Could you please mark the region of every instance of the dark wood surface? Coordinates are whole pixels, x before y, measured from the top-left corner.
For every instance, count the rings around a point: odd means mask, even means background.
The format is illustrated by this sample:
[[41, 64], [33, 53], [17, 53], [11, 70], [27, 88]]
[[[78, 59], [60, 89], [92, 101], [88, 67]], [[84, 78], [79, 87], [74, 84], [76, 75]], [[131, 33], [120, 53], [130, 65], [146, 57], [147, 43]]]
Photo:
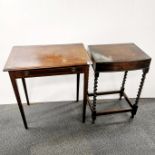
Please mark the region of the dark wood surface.
[[[89, 97], [87, 100], [89, 105], [92, 112], [92, 123], [95, 123], [96, 117], [102, 115], [113, 114], [127, 112], [131, 112], [131, 119], [132, 117], [133, 119], [137, 112], [138, 108], [138, 104], [142, 90], [144, 83], [147, 72], [148, 73], [150, 65], [151, 59], [150, 57], [137, 46], [133, 43], [126, 43], [122, 44], [117, 44], [97, 45], [90, 45], [89, 47], [89, 51], [93, 62], [94, 74], [94, 91], [93, 93], [89, 93], [88, 96], [93, 96], [93, 104], [89, 101]], [[97, 91], [98, 87], [98, 80], [100, 72], [114, 72], [116, 71], [123, 71], [124, 75], [122, 83], [120, 90], [104, 92], [99, 92]], [[130, 109], [118, 109], [100, 112], [96, 111], [96, 106], [97, 96], [99, 95], [103, 95], [114, 94], [116, 93], [120, 94], [119, 100], [120, 99], [121, 100], [123, 96], [125, 100], [126, 100], [130, 107]], [[125, 92], [125, 84], [127, 79], [127, 75], [129, 70], [142, 70], [142, 75], [135, 103], [131, 103], [130, 99], [128, 97]]]
[[122, 44], [114, 44], [92, 45], [88, 46], [89, 50], [90, 53], [94, 64], [95, 70], [102, 71], [118, 71], [131, 70], [145, 68], [149, 67], [151, 59], [148, 55], [137, 46], [133, 43], [124, 43]]
[[87, 52], [82, 44], [78, 43], [80, 44], [68, 44], [48, 45], [42, 45], [22, 46], [17, 46], [13, 47], [8, 59], [4, 68], [4, 71], [10, 71], [25, 70], [36, 69], [47, 68], [64, 67], [71, 66], [86, 65], [90, 63], [91, 62]]
[[76, 95], [77, 95], [76, 99], [78, 102], [79, 98], [79, 95], [80, 73], [84, 73], [83, 92], [83, 107], [82, 122], [85, 122], [86, 107], [87, 101], [88, 78], [89, 70], [89, 65], [91, 62], [87, 52], [84, 47], [83, 44], [67, 44], [63, 45], [47, 45], [37, 46], [39, 45], [33, 46], [17, 46], [13, 48], [10, 55], [4, 68], [4, 71], [8, 71], [9, 73], [12, 84], [14, 91], [14, 92], [18, 105], [23, 121], [26, 130], [27, 129], [28, 129], [26, 118], [22, 104], [18, 88], [17, 81], [18, 78], [21, 78], [23, 83], [25, 95], [26, 97], [27, 103], [29, 106], [29, 100], [28, 95], [25, 78], [32, 77], [48, 76], [57, 75], [72, 74], [76, 74], [77, 76], [77, 91]]

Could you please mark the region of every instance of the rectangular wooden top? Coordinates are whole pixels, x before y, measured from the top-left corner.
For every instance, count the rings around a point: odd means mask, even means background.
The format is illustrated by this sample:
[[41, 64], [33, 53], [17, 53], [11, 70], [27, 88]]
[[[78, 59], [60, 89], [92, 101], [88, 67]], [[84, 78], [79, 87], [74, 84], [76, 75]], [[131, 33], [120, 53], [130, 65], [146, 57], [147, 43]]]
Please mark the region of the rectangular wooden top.
[[150, 60], [152, 59], [137, 46], [133, 43], [122, 43], [120, 44], [110, 44], [96, 45], [92, 45], [88, 46], [91, 54], [96, 63], [107, 63], [122, 62], [126, 62], [141, 61]]
[[93, 66], [96, 71], [116, 71], [133, 70], [147, 68], [149, 68], [151, 60], [151, 58], [137, 46], [133, 43], [122, 43], [120, 44], [110, 44], [94, 45], [90, 45], [89, 47], [88, 45], [91, 56], [93, 62]]
[[35, 69], [48, 68], [63, 67], [72, 66], [87, 65], [91, 63], [91, 61], [89, 57], [87, 52], [84, 47], [83, 44], [58, 44], [56, 45], [42, 45], [22, 46], [17, 46], [13, 47], [8, 59], [4, 68], [4, 71], [8, 71], [27, 70]]

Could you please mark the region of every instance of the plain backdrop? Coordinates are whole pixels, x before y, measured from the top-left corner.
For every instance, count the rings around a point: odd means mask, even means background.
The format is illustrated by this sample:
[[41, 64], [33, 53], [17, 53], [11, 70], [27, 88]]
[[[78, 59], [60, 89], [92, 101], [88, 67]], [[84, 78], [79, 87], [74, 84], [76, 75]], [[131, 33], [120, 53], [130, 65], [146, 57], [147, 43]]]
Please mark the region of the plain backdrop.
[[[155, 0], [0, 0], [0, 104], [10, 104], [16, 102], [8, 74], [3, 72], [3, 68], [11, 49], [15, 45], [53, 44], [66, 43], [76, 43], [80, 42], [84, 43], [85, 47], [90, 44], [101, 44], [113, 43], [134, 42], [148, 54], [152, 57], [151, 69], [148, 75], [143, 89], [142, 96], [148, 98], [155, 97], [155, 86], [154, 82], [155, 76], [155, 61], [154, 63], [155, 55]], [[75, 100], [76, 92], [76, 75], [65, 75], [63, 76], [56, 76], [37, 78], [27, 79], [28, 91], [30, 99], [30, 102], [55, 101], [66, 100]], [[101, 75], [99, 81], [99, 90], [114, 90], [119, 89], [122, 81], [123, 73], [113, 73], [111, 74], [107, 73]], [[130, 97], [136, 97], [136, 95], [142, 73], [141, 71], [133, 72], [129, 73], [126, 90]], [[92, 91], [93, 85], [93, 72], [90, 67], [89, 90]], [[25, 98], [23, 94], [23, 90], [20, 79], [18, 80], [20, 92], [21, 92], [23, 102], [25, 102]], [[83, 93], [83, 76], [81, 76], [80, 99], [82, 99]]]

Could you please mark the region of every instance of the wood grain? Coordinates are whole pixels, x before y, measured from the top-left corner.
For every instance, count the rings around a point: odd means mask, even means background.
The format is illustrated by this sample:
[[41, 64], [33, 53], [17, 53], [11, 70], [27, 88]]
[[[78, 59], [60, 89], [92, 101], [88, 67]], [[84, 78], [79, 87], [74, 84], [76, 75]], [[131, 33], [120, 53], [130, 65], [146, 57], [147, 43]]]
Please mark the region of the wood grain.
[[65, 67], [72, 66], [85, 65], [91, 63], [91, 61], [89, 57], [87, 52], [84, 47], [83, 44], [59, 44], [57, 45], [42, 45], [22, 46], [17, 46], [13, 47], [8, 59], [4, 68], [4, 71], [11, 71], [24, 70], [37, 69], [46, 68]]
[[122, 44], [115, 44], [97, 45], [92, 45], [88, 46], [94, 65], [94, 66], [97, 71], [120, 71], [129, 70], [140, 69], [149, 67], [151, 60], [151, 58], [143, 51], [137, 46], [133, 43], [124, 43]]

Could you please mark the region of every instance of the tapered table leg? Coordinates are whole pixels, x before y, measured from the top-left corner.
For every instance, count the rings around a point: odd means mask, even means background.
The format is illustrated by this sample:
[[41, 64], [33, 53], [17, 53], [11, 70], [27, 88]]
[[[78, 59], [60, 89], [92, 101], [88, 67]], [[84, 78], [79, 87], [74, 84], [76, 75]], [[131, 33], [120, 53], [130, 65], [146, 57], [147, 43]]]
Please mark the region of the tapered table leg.
[[30, 105], [29, 100], [27, 89], [26, 84], [25, 78], [22, 78], [22, 81], [23, 85], [26, 98], [27, 104], [28, 105]]
[[21, 101], [21, 100], [18, 89], [17, 83], [15, 78], [13, 74], [11, 73], [9, 73], [13, 88], [14, 92], [18, 105], [20, 111], [23, 121], [23, 122], [25, 129], [28, 129], [27, 123], [24, 111]]
[[77, 73], [77, 89], [76, 100], [78, 103], [79, 99], [79, 91], [80, 79], [80, 73]]
[[87, 66], [85, 67], [84, 78], [84, 83], [83, 96], [83, 115], [82, 122], [84, 123], [85, 122], [86, 110], [87, 101], [88, 87], [88, 78], [89, 70], [89, 66]]

